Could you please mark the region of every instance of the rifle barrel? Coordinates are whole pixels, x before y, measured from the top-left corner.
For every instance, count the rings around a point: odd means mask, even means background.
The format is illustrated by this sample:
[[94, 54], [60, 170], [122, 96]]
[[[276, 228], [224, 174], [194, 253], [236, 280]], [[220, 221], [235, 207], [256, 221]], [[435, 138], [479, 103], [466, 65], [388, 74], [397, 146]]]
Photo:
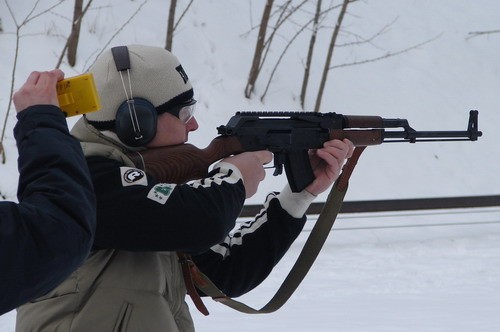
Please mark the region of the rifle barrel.
[[403, 142], [408, 141], [412, 142], [431, 141], [475, 141], [478, 137], [482, 136], [482, 132], [478, 131], [384, 131], [383, 136], [383, 142]]

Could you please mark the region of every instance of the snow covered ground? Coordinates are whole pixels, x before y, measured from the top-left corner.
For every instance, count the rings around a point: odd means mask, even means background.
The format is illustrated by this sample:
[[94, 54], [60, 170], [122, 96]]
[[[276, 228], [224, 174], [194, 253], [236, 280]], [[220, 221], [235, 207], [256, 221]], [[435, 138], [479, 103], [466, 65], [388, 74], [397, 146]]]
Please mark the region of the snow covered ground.
[[[207, 317], [196, 314], [196, 322], [201, 331], [277, 331], [400, 331], [497, 331], [500, 320], [498, 314], [500, 307], [500, 241], [499, 208], [482, 209], [393, 213], [383, 213], [360, 215], [342, 215], [338, 220], [324, 248], [312, 269], [294, 295], [284, 307], [275, 313], [261, 316], [250, 316], [233, 312], [218, 303], [206, 301], [212, 314]], [[270, 299], [290, 268], [309, 233], [305, 232], [286, 258], [261, 287], [242, 298], [259, 309]]]
[[[198, 331], [276, 331], [299, 332], [310, 331], [375, 332], [399, 331], [426, 332], [484, 332], [497, 331], [500, 321], [500, 207], [443, 211], [356, 214], [340, 215], [323, 249], [308, 275], [288, 302], [275, 313], [260, 315], [249, 315], [240, 313], [208, 299], [203, 300], [211, 313], [208, 317], [202, 316], [192, 305], [192, 311]], [[294, 263], [314, 222], [313, 215], [309, 224], [298, 240], [270, 276], [259, 288], [240, 298], [243, 302], [259, 309], [271, 299]], [[0, 332], [14, 331], [15, 312], [12, 312], [0, 317]]]
[[[388, 144], [367, 149], [354, 173], [346, 200], [359, 200], [459, 196], [499, 194], [498, 168], [500, 66], [500, 33], [469, 38], [469, 32], [499, 30], [500, 1], [492, 0], [465, 1], [455, 0], [392, 0], [376, 1], [364, 0], [350, 4], [340, 43], [354, 42], [360, 36], [367, 38], [392, 22], [388, 31], [368, 44], [341, 47], [334, 52], [334, 65], [385, 55], [434, 38], [431, 42], [401, 55], [364, 65], [341, 68], [331, 71], [321, 110], [349, 114], [407, 118], [416, 130], [465, 130], [469, 109], [479, 109], [479, 126], [485, 135], [476, 143]], [[500, 207], [444, 211], [342, 215], [308, 276], [288, 303], [276, 313], [257, 316], [239, 314], [219, 304], [206, 301], [212, 315], [204, 317], [192, 310], [199, 331], [357, 331], [495, 331], [500, 329]], [[247, 100], [243, 93], [253, 52], [257, 24], [264, 4], [264, 0], [196, 0], [177, 30], [173, 48], [193, 82], [199, 104], [197, 116], [202, 127], [190, 137], [195, 145], [205, 147], [208, 137], [216, 137], [215, 127], [224, 123], [238, 109], [300, 110], [298, 98], [309, 34], [302, 34], [290, 48], [277, 71], [264, 103], [258, 101], [273, 66], [283, 47], [299, 26], [284, 26], [269, 56], [270, 61], [256, 87], [256, 98]], [[104, 0], [84, 20], [76, 68], [62, 67], [68, 77], [82, 73], [101, 49], [121, 44], [140, 43], [163, 46], [169, 2], [157, 0], [142, 1]], [[23, 27], [15, 83], [17, 89], [32, 70], [47, 70], [54, 67], [69, 31], [73, 2], [66, 1], [51, 14], [41, 16]], [[4, 2], [0, 0], [0, 15], [3, 31], [0, 35], [0, 119], [2, 124], [8, 103], [15, 45], [15, 27]], [[259, 308], [272, 296], [293, 263], [308, 233], [304, 232], [289, 253], [263, 285], [241, 299]], [[15, 144], [11, 135], [15, 120], [11, 110], [6, 137], [7, 164], [0, 165], [0, 192], [7, 200], [15, 200], [17, 177]], [[312, 70], [311, 91], [318, 85], [331, 30], [326, 28], [320, 32]], [[267, 191], [282, 188], [285, 177], [273, 177], [269, 174], [257, 195], [247, 202], [251, 204], [261, 203]], [[35, 1], [10, 2], [18, 23], [29, 12]], [[0, 317], [0, 332], [14, 331], [15, 311]], [[142, 10], [107, 44], [140, 5]], [[56, 2], [47, 0], [40, 3], [36, 13]], [[305, 107], [312, 110], [315, 94], [310, 94]], [[331, 15], [325, 25], [333, 26], [337, 15]], [[178, 1], [181, 8], [188, 1]], [[314, 10], [312, 1], [307, 10]]]

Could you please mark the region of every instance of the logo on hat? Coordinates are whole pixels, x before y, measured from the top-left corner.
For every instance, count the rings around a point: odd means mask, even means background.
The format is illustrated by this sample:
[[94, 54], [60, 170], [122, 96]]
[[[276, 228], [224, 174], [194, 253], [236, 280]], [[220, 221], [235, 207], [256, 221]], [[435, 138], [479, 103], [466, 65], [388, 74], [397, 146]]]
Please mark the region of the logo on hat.
[[187, 84], [188, 79], [189, 79], [187, 75], [182, 66], [183, 65], [180, 65], [175, 68], [179, 73], [185, 84], [186, 82]]

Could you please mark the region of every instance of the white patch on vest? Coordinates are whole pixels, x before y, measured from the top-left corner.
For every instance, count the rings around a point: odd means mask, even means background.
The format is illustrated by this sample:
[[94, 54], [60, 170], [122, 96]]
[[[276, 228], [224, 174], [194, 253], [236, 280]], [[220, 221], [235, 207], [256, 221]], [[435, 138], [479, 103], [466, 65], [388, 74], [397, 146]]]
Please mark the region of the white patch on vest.
[[122, 185], [125, 187], [127, 186], [138, 185], [147, 186], [148, 184], [147, 177], [144, 171], [141, 170], [136, 168], [126, 167], [120, 167]]
[[176, 185], [174, 184], [161, 183], [156, 185], [149, 191], [149, 192], [147, 196], [148, 198], [161, 204], [165, 204], [168, 199], [173, 191]]

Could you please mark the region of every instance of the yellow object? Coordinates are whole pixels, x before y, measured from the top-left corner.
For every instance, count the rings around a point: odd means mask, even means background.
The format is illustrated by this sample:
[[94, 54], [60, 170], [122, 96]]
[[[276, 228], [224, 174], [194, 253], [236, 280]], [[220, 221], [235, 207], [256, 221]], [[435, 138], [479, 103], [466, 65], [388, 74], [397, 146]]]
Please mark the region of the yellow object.
[[87, 73], [81, 75], [62, 80], [57, 83], [57, 93], [60, 106], [66, 117], [68, 117], [96, 111], [100, 109], [101, 107], [99, 98], [92, 74], [91, 73]]

